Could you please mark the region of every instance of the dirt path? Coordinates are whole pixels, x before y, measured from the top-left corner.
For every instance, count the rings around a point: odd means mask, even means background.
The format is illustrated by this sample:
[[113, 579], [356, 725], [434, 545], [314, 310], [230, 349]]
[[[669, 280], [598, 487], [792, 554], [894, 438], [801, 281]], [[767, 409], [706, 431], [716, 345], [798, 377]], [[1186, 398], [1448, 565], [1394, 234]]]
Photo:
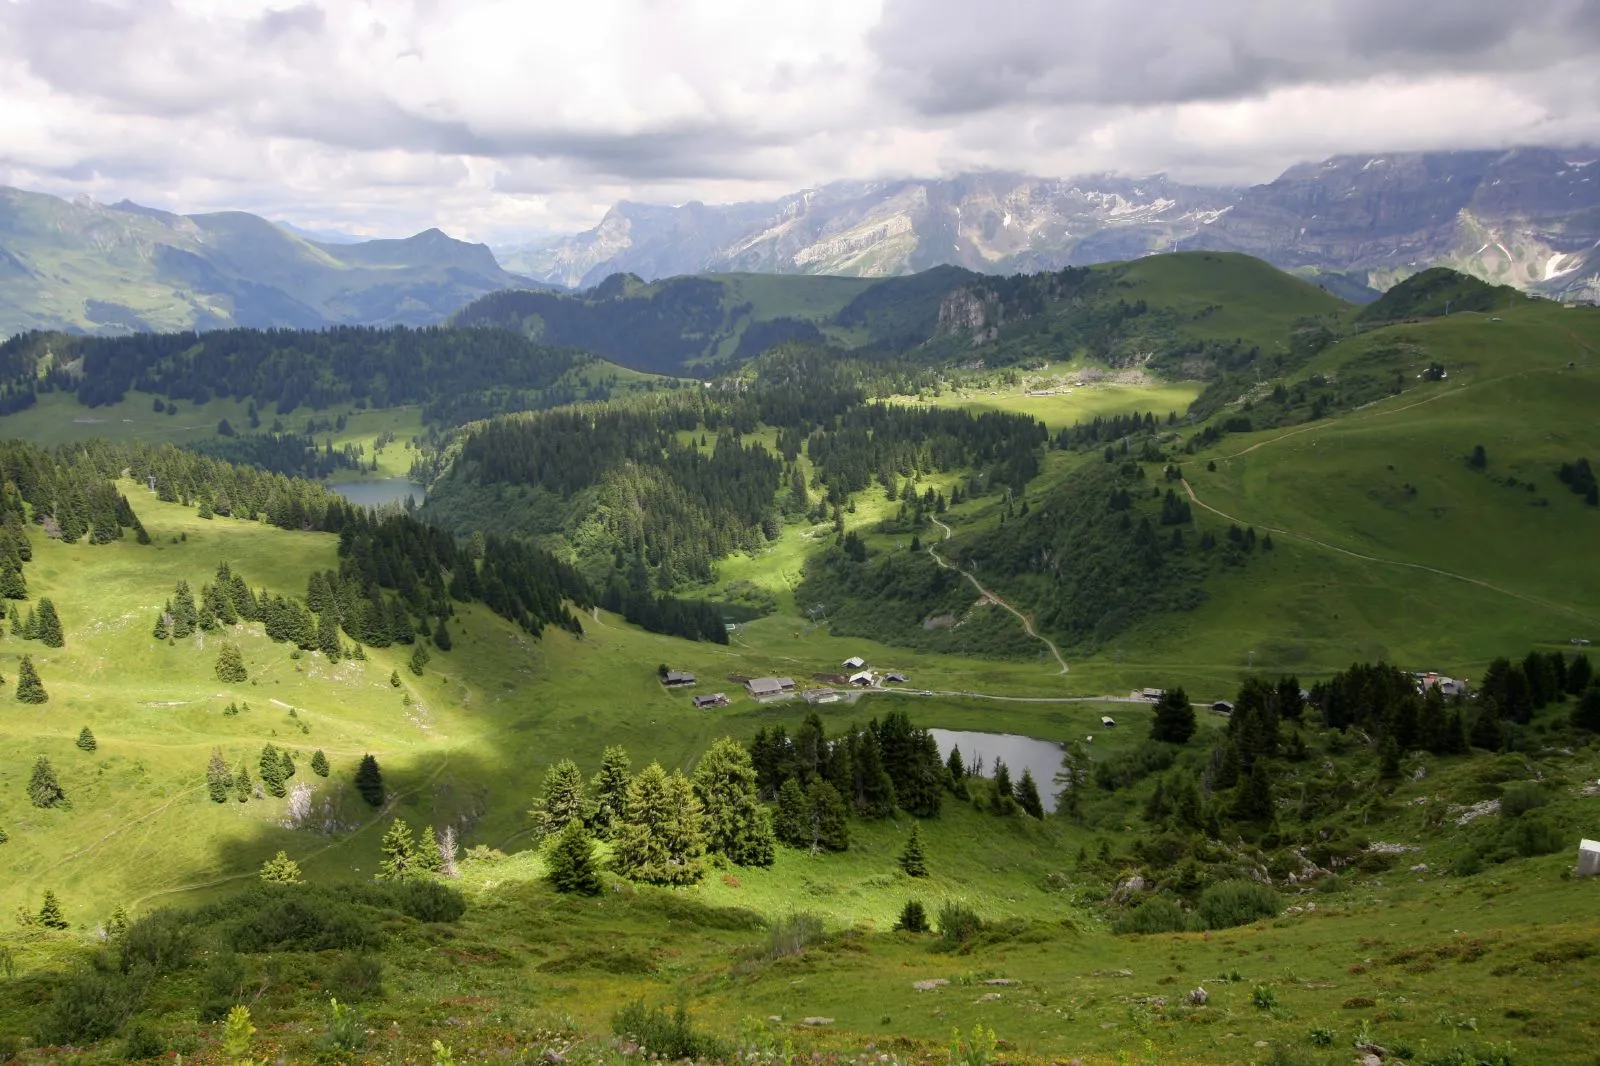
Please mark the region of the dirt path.
[[[948, 562], [930, 545], [926, 550], [939, 567], [962, 574], [980, 594], [985, 601], [1000, 606], [1017, 618], [1028, 636], [1043, 643], [1060, 666], [1060, 674], [1068, 674], [1070, 667], [1055, 644], [1037, 631], [1029, 617], [983, 586], [971, 573]], [[942, 530], [945, 542], [952, 538], [952, 529], [935, 517], [929, 516], [932, 522]]]
[[[1261, 525], [1259, 528], [1276, 535], [1292, 538], [1349, 557], [1368, 562], [1417, 570], [1470, 584], [1549, 610], [1567, 614], [1590, 622], [1597, 621], [1594, 617], [1572, 607], [1555, 603], [1498, 586], [1483, 580], [1426, 565], [1373, 556], [1346, 549], [1294, 531]], [[1200, 507], [1237, 525], [1246, 526], [1252, 524], [1244, 519], [1228, 514], [1200, 499], [1186, 479], [1179, 479], [1190, 501]]]

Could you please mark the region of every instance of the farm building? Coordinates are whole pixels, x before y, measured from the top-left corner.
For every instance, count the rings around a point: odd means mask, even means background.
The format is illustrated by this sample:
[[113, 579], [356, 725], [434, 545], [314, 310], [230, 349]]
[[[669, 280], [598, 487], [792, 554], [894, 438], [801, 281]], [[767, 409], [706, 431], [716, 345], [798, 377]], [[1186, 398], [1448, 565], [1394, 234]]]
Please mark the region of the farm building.
[[850, 684], [868, 688], [874, 684], [874, 678], [871, 672], [866, 670], [862, 670], [851, 675], [848, 680]]
[[1231, 715], [1235, 709], [1233, 703], [1225, 700], [1219, 700], [1211, 704], [1211, 710], [1218, 713]]
[[779, 695], [793, 691], [796, 687], [793, 679], [786, 677], [751, 678], [746, 684], [746, 689], [750, 696], [759, 698]]
[[1115, 720], [1109, 716], [1101, 716], [1101, 725], [1108, 728], [1117, 726]]
[[815, 688], [804, 691], [802, 695], [808, 704], [814, 705], [835, 703], [843, 698], [843, 694], [830, 688]]
[[901, 684], [908, 683], [909, 679], [905, 674], [897, 672], [893, 672], [886, 675], [883, 679], [885, 683], [890, 683]]
[[842, 662], [841, 667], [852, 670], [860, 670], [866, 665], [864, 660], [859, 657], [852, 657]]
[[711, 694], [693, 696], [693, 705], [696, 710], [729, 705], [729, 700], [725, 694], [720, 692]]
[[1159, 688], [1149, 688], [1147, 687], [1134, 694], [1138, 697], [1153, 702], [1158, 702], [1161, 698], [1163, 694], [1163, 690]]
[[663, 684], [670, 688], [691, 686], [696, 684], [696, 675], [689, 672], [673, 670], [668, 670], [663, 677]]

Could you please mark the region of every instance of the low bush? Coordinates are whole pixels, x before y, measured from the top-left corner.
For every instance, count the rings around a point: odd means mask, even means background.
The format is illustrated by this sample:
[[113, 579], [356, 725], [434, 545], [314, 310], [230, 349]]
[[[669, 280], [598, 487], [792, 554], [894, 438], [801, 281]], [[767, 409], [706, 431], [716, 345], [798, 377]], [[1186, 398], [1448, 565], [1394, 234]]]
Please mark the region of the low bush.
[[311, 951], [380, 947], [382, 935], [371, 911], [323, 892], [285, 892], [280, 889], [263, 887], [245, 895], [255, 897], [260, 905], [231, 930], [230, 941], [234, 950], [247, 953], [293, 950]]
[[418, 880], [404, 882], [391, 886], [388, 890], [394, 906], [401, 912], [420, 921], [433, 922], [452, 922], [458, 920], [466, 911], [466, 901], [460, 890], [433, 880]]
[[133, 978], [124, 974], [88, 968], [69, 975], [57, 989], [49, 1004], [35, 1022], [36, 1041], [43, 1045], [80, 1044], [99, 1040], [115, 1035], [138, 1006], [142, 998], [142, 986]]
[[983, 931], [985, 922], [972, 910], [961, 903], [946, 903], [940, 909], [938, 919], [939, 940], [936, 946], [939, 950], [950, 951], [956, 950], [966, 944]]
[[774, 921], [769, 928], [767, 940], [761, 956], [767, 961], [798, 954], [807, 947], [823, 938], [823, 924], [821, 918], [812, 913], [798, 913]]
[[1192, 927], [1193, 919], [1176, 901], [1163, 897], [1153, 897], [1144, 901], [1113, 923], [1113, 932], [1119, 934], [1148, 934], [1178, 932], [1186, 931]]
[[642, 999], [624, 1006], [612, 1017], [613, 1032], [642, 1046], [655, 1056], [670, 1061], [685, 1059], [703, 1059], [716, 1060], [726, 1056], [728, 1050], [719, 1039], [693, 1027], [686, 1004], [681, 998], [672, 1010], [662, 1007], [648, 1007]]
[[1505, 788], [1501, 798], [1500, 815], [1506, 819], [1515, 819], [1530, 811], [1549, 805], [1552, 800], [1550, 793], [1543, 787], [1532, 782], [1519, 782]]
[[128, 1026], [124, 1036], [123, 1058], [131, 1062], [161, 1057], [167, 1050], [165, 1043], [153, 1029], [140, 1021]]
[[383, 964], [381, 958], [363, 951], [353, 951], [341, 955], [328, 970], [325, 985], [330, 992], [341, 1001], [360, 1002], [381, 998], [385, 994], [382, 986], [383, 974]]
[[192, 963], [195, 950], [194, 924], [192, 915], [172, 910], [160, 910], [131, 923], [118, 939], [117, 945], [120, 969], [125, 973], [144, 968], [154, 974], [165, 974], [186, 968]]
[[1215, 930], [1248, 924], [1259, 919], [1276, 916], [1281, 911], [1281, 898], [1269, 887], [1241, 879], [1220, 882], [1207, 887], [1202, 893], [1196, 908], [1196, 913], [1203, 928]]

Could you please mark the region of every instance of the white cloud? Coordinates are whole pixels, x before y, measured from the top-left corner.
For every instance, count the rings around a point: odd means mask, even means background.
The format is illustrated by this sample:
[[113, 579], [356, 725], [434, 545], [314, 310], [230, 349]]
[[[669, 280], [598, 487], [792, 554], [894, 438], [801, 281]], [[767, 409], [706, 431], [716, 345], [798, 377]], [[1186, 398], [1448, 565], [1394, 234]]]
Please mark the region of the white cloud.
[[825, 180], [948, 173], [975, 166], [1061, 175], [1108, 168], [1234, 182], [1265, 180], [1290, 161], [1342, 152], [1600, 140], [1600, 97], [1595, 74], [1600, 5], [1591, 0], [1546, 0], [1507, 17], [1503, 0], [1316, 0], [1275, 6], [1247, 0], [1151, 0], [1136, 13], [1110, 0], [824, 0], [788, 5], [739, 0], [593, 0], [567, 5], [521, 0], [344, 0], [275, 5], [254, 0], [0, 0], [0, 181], [65, 194], [82, 193], [188, 211], [240, 208], [309, 225], [399, 235], [432, 225], [479, 240], [591, 224], [614, 199], [711, 202], [770, 197]]

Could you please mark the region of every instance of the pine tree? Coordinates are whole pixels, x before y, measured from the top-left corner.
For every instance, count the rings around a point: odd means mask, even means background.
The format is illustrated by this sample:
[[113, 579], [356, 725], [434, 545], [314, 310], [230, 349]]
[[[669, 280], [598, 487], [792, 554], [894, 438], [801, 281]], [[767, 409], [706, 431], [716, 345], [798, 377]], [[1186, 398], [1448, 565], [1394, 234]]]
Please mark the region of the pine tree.
[[1600, 684], [1591, 684], [1584, 692], [1578, 701], [1572, 713], [1572, 724], [1578, 728], [1591, 732], [1600, 733]]
[[1251, 771], [1238, 788], [1233, 807], [1232, 814], [1236, 820], [1250, 822], [1266, 822], [1272, 820], [1274, 809], [1273, 793], [1265, 759], [1257, 759]]
[[755, 773], [748, 751], [730, 736], [715, 742], [702, 757], [693, 777], [694, 791], [704, 813], [708, 850], [722, 855], [734, 864], [744, 866], [770, 866], [774, 859], [774, 837], [769, 815], [758, 799]]
[[20, 702], [31, 704], [42, 704], [48, 701], [48, 695], [28, 655], [23, 655], [19, 666], [18, 679], [15, 691], [15, 698]]
[[115, 907], [112, 915], [105, 924], [105, 933], [107, 940], [115, 942], [121, 939], [126, 933], [131, 923], [130, 919], [124, 907], [120, 904]]
[[1019, 806], [1028, 814], [1034, 818], [1042, 820], [1045, 816], [1040, 795], [1030, 769], [1025, 767], [1022, 775], [1015, 788], [1014, 796]]
[[7, 561], [0, 569], [0, 598], [19, 600], [27, 598], [26, 581], [18, 568]]
[[219, 748], [214, 748], [209, 760], [206, 774], [208, 794], [213, 802], [224, 803], [228, 800], [232, 784], [232, 776]]
[[36, 614], [34, 609], [30, 607], [27, 612], [22, 627], [22, 636], [27, 640], [34, 640], [38, 639], [38, 626]]
[[902, 870], [910, 877], [927, 877], [928, 873], [925, 855], [920, 834], [920, 823], [913, 820], [912, 829], [905, 846], [897, 860]]
[[46, 890], [43, 897], [43, 902], [37, 917], [37, 923], [47, 928], [60, 930], [69, 928], [70, 924], [65, 918], [59, 903], [53, 891]]
[[310, 762], [310, 765], [314, 773], [324, 778], [328, 777], [330, 770], [328, 761], [322, 750], [318, 749], [314, 753]]
[[953, 745], [946, 763], [947, 772], [952, 785], [961, 782], [966, 775], [965, 767], [958, 747]]
[[17, 637], [24, 637], [24, 626], [20, 615], [14, 603], [9, 609], [8, 618], [11, 635]]
[[994, 791], [990, 801], [990, 809], [993, 813], [1004, 816], [1012, 814], [1016, 808], [1010, 772], [1003, 760], [996, 758], [994, 766]]
[[602, 885], [597, 864], [593, 855], [593, 839], [581, 820], [570, 820], [547, 844], [546, 860], [549, 880], [556, 891], [564, 893], [576, 893], [593, 896], [600, 892]]
[[295, 775], [296, 770], [291, 753], [287, 748], [280, 750], [280, 757], [281, 773], [282, 779], [286, 782]]
[[219, 680], [232, 684], [244, 683], [248, 678], [248, 673], [239, 648], [231, 642], [223, 642], [218, 651], [215, 666], [215, 673]]
[[690, 783], [677, 772], [670, 776], [654, 762], [630, 782], [624, 820], [614, 842], [613, 864], [619, 873], [628, 879], [665, 884], [689, 884], [697, 882], [703, 874], [704, 837], [699, 806]]
[[604, 750], [600, 769], [590, 783], [595, 798], [591, 821], [597, 835], [604, 839], [610, 839], [625, 807], [631, 762], [625, 749], [618, 746], [608, 746]]
[[895, 930], [916, 933], [928, 932], [929, 925], [924, 905], [918, 900], [913, 898], [906, 903], [894, 927]]
[[81, 729], [76, 742], [76, 746], [82, 750], [89, 752], [93, 752], [97, 750], [97, 741], [90, 729], [86, 725]]
[[375, 758], [370, 754], [364, 754], [355, 777], [355, 787], [364, 800], [373, 807], [380, 807], [384, 799], [384, 787], [380, 768]]
[[40, 756], [36, 758], [30, 778], [28, 789], [29, 798], [33, 806], [41, 808], [53, 808], [67, 806], [66, 794], [60, 785], [53, 769], [47, 758]]
[[446, 624], [447, 619], [441, 615], [433, 631], [431, 639], [435, 647], [442, 651], [449, 651], [452, 647], [452, 640]]
[[438, 873], [442, 869], [443, 859], [433, 825], [425, 826], [417, 844], [417, 864], [420, 870], [431, 873]]
[[810, 846], [811, 840], [806, 795], [795, 776], [784, 780], [778, 791], [776, 815], [774, 821], [775, 836], [784, 844], [797, 848]]
[[37, 629], [38, 639], [48, 647], [59, 648], [64, 646], [64, 634], [62, 624], [52, 600], [48, 598], [41, 598], [38, 607]]
[[1186, 743], [1193, 735], [1197, 727], [1195, 712], [1184, 690], [1180, 688], [1164, 690], [1156, 705], [1150, 732], [1151, 739], [1155, 741], [1178, 744]]
[[419, 872], [416, 848], [410, 828], [403, 819], [396, 818], [382, 839], [381, 848], [380, 879], [391, 881], [402, 881], [413, 877]]
[[288, 856], [285, 851], [281, 850], [274, 857], [263, 863], [258, 877], [264, 882], [274, 884], [293, 885], [302, 883], [301, 871], [297, 863]]
[[252, 792], [251, 781], [248, 769], [247, 760], [241, 759], [233, 774], [233, 787], [236, 800], [241, 803], [245, 803], [251, 798]]
[[421, 676], [431, 657], [425, 646], [417, 643], [408, 661], [409, 670], [415, 675]]
[[830, 782], [817, 777], [807, 787], [805, 799], [805, 820], [806, 842], [814, 854], [819, 849], [843, 851], [848, 849], [849, 837], [846, 807], [838, 791]]
[[259, 775], [264, 789], [272, 796], [282, 798], [286, 793], [281, 756], [273, 744], [269, 743], [262, 749], [258, 763]]
[[401, 679], [397, 670], [392, 670], [389, 682], [392, 688], [401, 688]]
[[535, 823], [537, 832], [542, 836], [550, 836], [560, 831], [571, 820], [586, 820], [588, 811], [583, 778], [576, 764], [569, 759], [562, 759], [548, 768], [543, 778], [543, 794], [528, 813]]

